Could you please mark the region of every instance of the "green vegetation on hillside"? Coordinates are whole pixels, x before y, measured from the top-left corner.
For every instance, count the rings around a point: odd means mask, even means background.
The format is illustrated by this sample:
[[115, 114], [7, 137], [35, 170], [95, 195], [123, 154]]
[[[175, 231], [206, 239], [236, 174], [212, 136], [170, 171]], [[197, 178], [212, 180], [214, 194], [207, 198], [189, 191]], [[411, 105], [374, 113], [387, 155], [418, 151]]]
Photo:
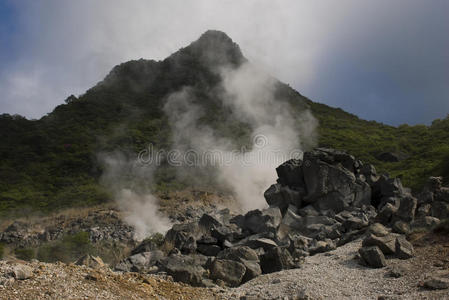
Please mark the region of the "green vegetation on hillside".
[[[31, 212], [45, 213], [66, 207], [94, 205], [110, 201], [111, 197], [107, 189], [99, 183], [103, 170], [99, 158], [99, 154], [119, 151], [131, 160], [136, 159], [136, 155], [150, 144], [160, 149], [171, 149], [171, 130], [163, 110], [166, 97], [186, 86], [190, 86], [197, 102], [205, 112], [201, 122], [211, 127], [222, 136], [232, 139], [236, 145], [244, 145], [248, 142], [250, 130], [249, 125], [236, 120], [215, 94], [214, 88], [219, 80], [216, 73], [211, 71], [210, 64], [221, 64], [224, 56], [228, 64], [238, 65], [245, 60], [239, 49], [229, 38], [218, 35], [210, 39], [201, 39], [182, 49], [163, 61], [142, 60], [132, 61], [116, 66], [104, 80], [79, 97], [70, 96], [64, 104], [57, 106], [54, 111], [38, 120], [28, 120], [20, 116], [0, 115], [0, 215], [27, 215]], [[429, 175], [442, 175], [449, 180], [449, 119], [437, 120], [430, 126], [419, 125], [413, 126], [402, 125], [397, 128], [363, 120], [341, 110], [310, 101], [286, 85], [279, 82], [276, 92], [277, 97], [291, 104], [293, 112], [299, 112], [309, 107], [320, 122], [318, 145], [346, 150], [360, 159], [375, 165], [379, 171], [402, 177], [405, 185], [418, 190]], [[180, 181], [171, 167], [163, 166], [155, 171], [155, 179], [148, 188], [159, 190], [177, 189], [190, 185], [188, 180]], [[394, 152], [402, 154], [407, 158], [399, 162], [389, 163], [376, 159], [381, 152]], [[217, 57], [205, 56], [205, 52], [217, 53]]]
[[[449, 182], [449, 116], [442, 120], [435, 120], [431, 126], [419, 125], [412, 126], [404, 125], [397, 127], [388, 126], [371, 121], [365, 121], [340, 109], [335, 109], [322, 104], [309, 102], [313, 113], [320, 120], [319, 135], [319, 146], [344, 149], [361, 160], [375, 165], [378, 171], [402, 178], [404, 185], [410, 187], [415, 191], [419, 191], [430, 175], [443, 176], [446, 184]], [[385, 152], [400, 153], [406, 158], [398, 162], [387, 162], [377, 159], [378, 155]]]

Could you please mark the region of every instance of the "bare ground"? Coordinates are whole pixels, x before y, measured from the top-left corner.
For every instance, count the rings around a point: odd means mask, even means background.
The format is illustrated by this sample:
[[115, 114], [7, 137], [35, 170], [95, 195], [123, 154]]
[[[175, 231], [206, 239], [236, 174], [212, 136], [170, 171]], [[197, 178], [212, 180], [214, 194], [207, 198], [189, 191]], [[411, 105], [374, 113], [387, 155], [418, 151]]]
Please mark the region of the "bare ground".
[[[33, 263], [0, 261], [0, 299], [125, 299], [181, 299], [186, 300], [219, 299], [212, 290], [203, 288], [196, 288], [174, 282], [157, 276], [143, 275], [135, 273], [122, 274], [113, 272], [106, 268], [102, 269], [93, 269], [83, 266], [69, 265], [61, 263], [52, 264], [44, 263]], [[33, 271], [32, 278], [24, 280], [16, 280], [8, 275], [16, 265], [25, 265], [31, 267]]]

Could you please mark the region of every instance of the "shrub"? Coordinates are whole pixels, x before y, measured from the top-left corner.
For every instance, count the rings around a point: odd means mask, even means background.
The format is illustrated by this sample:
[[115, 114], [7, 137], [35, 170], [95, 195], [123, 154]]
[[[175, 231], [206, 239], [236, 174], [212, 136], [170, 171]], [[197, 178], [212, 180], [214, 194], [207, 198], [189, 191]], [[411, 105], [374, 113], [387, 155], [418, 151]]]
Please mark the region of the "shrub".
[[92, 246], [90, 242], [89, 237], [87, 232], [79, 232], [72, 235], [66, 235], [62, 240], [51, 242], [47, 244], [41, 246], [38, 250], [37, 257], [40, 261], [51, 262], [60, 261], [68, 263], [73, 261], [84, 255], [92, 252]]
[[160, 233], [155, 233], [149, 237], [145, 239], [145, 241], [149, 241], [158, 247], [158, 248], [161, 247], [164, 242], [164, 235]]

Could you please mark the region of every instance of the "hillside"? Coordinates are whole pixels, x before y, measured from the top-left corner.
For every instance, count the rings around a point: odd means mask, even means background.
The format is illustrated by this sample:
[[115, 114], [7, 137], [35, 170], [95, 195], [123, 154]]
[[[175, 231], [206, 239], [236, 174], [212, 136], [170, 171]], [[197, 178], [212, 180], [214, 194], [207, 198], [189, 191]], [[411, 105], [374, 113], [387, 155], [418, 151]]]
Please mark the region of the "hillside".
[[[239, 47], [226, 34], [209, 30], [196, 41], [161, 61], [143, 60], [130, 61], [114, 67], [104, 80], [79, 97], [71, 96], [66, 99], [66, 104], [59, 105], [52, 112], [38, 120], [28, 120], [22, 117], [3, 114], [0, 118], [0, 214], [26, 214], [32, 211], [48, 212], [65, 207], [90, 205], [108, 202], [112, 196], [99, 182], [103, 169], [100, 154], [120, 151], [131, 159], [135, 158], [137, 153], [151, 144], [160, 149], [170, 149], [173, 144], [173, 137], [168, 118], [164, 111], [168, 96], [188, 85], [198, 105], [204, 112], [200, 122], [214, 129], [220, 136], [232, 140], [236, 147], [247, 145], [250, 138], [251, 124], [235, 117], [227, 106], [216, 95], [221, 91], [217, 88], [220, 78], [214, 70], [223, 66], [237, 67], [247, 62]], [[287, 85], [275, 80], [275, 98], [289, 103], [295, 116], [309, 107], [319, 122], [317, 143], [312, 139], [303, 141], [304, 148], [308, 149], [316, 145], [344, 149], [365, 161], [373, 164], [381, 171], [402, 177], [405, 185], [418, 190], [429, 175], [441, 175], [449, 179], [449, 118], [434, 121], [431, 126], [418, 125], [393, 127], [370, 121], [364, 121], [342, 110], [311, 101]], [[163, 164], [155, 172], [154, 181], [145, 183], [153, 190], [160, 192], [182, 188], [192, 185], [188, 178], [178, 178], [172, 167]], [[399, 153], [404, 159], [398, 162], [386, 162], [378, 159], [379, 155], [385, 152]], [[204, 179], [204, 186], [214, 186], [214, 180]]]

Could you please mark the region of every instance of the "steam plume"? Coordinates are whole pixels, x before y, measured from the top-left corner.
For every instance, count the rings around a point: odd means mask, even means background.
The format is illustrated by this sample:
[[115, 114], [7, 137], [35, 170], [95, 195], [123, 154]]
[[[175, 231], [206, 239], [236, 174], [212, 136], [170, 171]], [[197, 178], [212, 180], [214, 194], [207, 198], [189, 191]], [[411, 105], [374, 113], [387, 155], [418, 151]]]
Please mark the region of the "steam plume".
[[221, 85], [222, 93], [218, 94], [224, 104], [231, 109], [233, 116], [239, 120], [251, 124], [253, 140], [251, 150], [240, 152], [233, 151], [233, 142], [224, 138], [219, 138], [212, 128], [200, 124], [199, 119], [204, 116], [204, 112], [197, 103], [192, 88], [186, 87], [180, 91], [172, 94], [168, 97], [165, 107], [165, 111], [170, 120], [174, 135], [174, 146], [181, 151], [193, 150], [203, 155], [207, 152], [219, 153], [221, 157], [232, 158], [224, 163], [219, 161], [217, 180], [230, 188], [244, 211], [257, 208], [261, 208], [266, 205], [263, 196], [263, 192], [276, 178], [275, 167], [285, 160], [294, 156], [300, 156], [303, 147], [301, 136], [310, 140], [314, 136], [317, 122], [308, 110], [296, 116], [292, 116], [289, 104], [281, 99], [276, 99], [275, 94], [277, 81], [248, 63], [244, 63], [240, 67], [234, 68], [228, 67], [222, 68], [218, 71], [222, 80]]
[[104, 168], [104, 172], [101, 179], [103, 185], [109, 188], [113, 193], [115, 200], [119, 207], [125, 214], [124, 220], [135, 228], [135, 239], [141, 240], [156, 232], [165, 232], [171, 227], [170, 220], [159, 212], [159, 207], [157, 198], [150, 193], [149, 184], [152, 182], [155, 166], [142, 165], [133, 155], [126, 155], [120, 152], [116, 152], [111, 154], [100, 153], [98, 157]]

